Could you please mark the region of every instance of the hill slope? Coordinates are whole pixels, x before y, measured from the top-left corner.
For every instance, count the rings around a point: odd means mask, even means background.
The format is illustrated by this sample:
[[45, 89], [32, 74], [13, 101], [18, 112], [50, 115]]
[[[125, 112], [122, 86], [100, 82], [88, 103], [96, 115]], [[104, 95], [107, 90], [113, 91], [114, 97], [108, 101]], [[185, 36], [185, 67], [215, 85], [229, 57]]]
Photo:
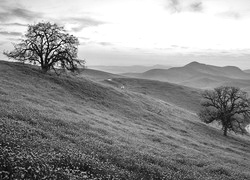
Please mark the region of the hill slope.
[[17, 63], [0, 62], [0, 174], [0, 178], [7, 177], [29, 179], [155, 179], [217, 179], [223, 180], [250, 179], [250, 151], [249, 153], [250, 143], [249, 139], [233, 136], [225, 139], [220, 131], [200, 122], [194, 114], [172, 105], [152, 96], [131, 90], [117, 88], [80, 77], [70, 76], [57, 76], [52, 73], [44, 74], [34, 68]]
[[150, 80], [143, 79], [127, 78], [113, 78], [112, 81], [108, 80], [104, 81], [108, 84], [115, 85], [113, 86], [119, 87], [124, 86], [125, 89], [131, 91], [136, 92], [150, 96], [166, 102], [167, 103], [171, 104], [196, 113], [197, 112], [199, 111], [200, 105], [201, 91], [197, 89], [191, 88], [184, 86], [179, 85], [165, 82]]

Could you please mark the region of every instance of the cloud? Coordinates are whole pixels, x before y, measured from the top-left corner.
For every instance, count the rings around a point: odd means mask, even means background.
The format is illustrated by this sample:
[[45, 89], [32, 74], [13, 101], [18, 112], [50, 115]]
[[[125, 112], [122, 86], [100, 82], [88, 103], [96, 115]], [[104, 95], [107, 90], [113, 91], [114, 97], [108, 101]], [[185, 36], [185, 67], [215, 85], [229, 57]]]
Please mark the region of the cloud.
[[181, 7], [180, 1], [178, 0], [168, 0], [168, 9], [170, 9], [173, 13], [177, 12], [181, 12], [182, 8]]
[[177, 45], [171, 45], [172, 48], [176, 48], [180, 46]]
[[1, 46], [7, 43], [5, 42], [0, 42], [0, 46]]
[[21, 36], [22, 34], [23, 33], [17, 32], [12, 32], [4, 31], [0, 31], [0, 35], [9, 36]]
[[185, 46], [173, 45], [169, 46], [173, 49], [178, 49], [176, 48], [183, 49], [189, 49], [189, 47]]
[[15, 8], [13, 9], [12, 10], [12, 15], [16, 17], [22, 18], [26, 20], [33, 20], [34, 18], [41, 17], [41, 13], [34, 12], [26, 9], [20, 8]]
[[92, 45], [96, 46], [96, 45], [105, 47], [112, 46], [114, 47], [114, 44], [110, 42], [99, 42], [91, 40], [88, 38], [85, 39], [85, 37], [82, 42], [81, 39], [83, 38], [80, 38], [80, 45], [84, 46], [87, 45]]
[[109, 42], [99, 42], [98, 44], [102, 45], [103, 46], [112, 46], [113, 44]]
[[90, 38], [84, 37], [78, 37], [80, 41], [80, 45], [86, 45], [90, 42]]
[[41, 18], [42, 17], [42, 13], [38, 12], [34, 12], [24, 8], [20, 7], [8, 7], [8, 6], [1, 9], [0, 10], [0, 21], [2, 22], [6, 22], [10, 20], [20, 19], [28, 21], [31, 21], [37, 18]]
[[239, 19], [243, 16], [238, 12], [234, 11], [227, 11], [225, 12], [217, 13], [216, 15], [223, 18], [238, 19]]
[[171, 11], [171, 13], [175, 13], [188, 12], [199, 12], [203, 11], [203, 2], [200, 0], [184, 0], [186, 1], [180, 0], [167, 0], [167, 9]]
[[79, 39], [83, 40], [87, 41], [85, 40], [90, 40], [90, 38], [86, 37], [79, 37]]
[[84, 17], [75, 17], [71, 18], [68, 18], [67, 20], [68, 22], [76, 24], [77, 26], [72, 28], [73, 31], [78, 32], [87, 27], [96, 26], [98, 26], [102, 24], [105, 24], [105, 22], [93, 19], [94, 18]]
[[6, 39], [10, 40], [8, 41], [21, 41], [23, 39], [19, 38], [11, 37]]
[[190, 3], [190, 7], [189, 5], [191, 11], [196, 12], [201, 12], [203, 9], [203, 3], [201, 2], [195, 2], [191, 4]]
[[80, 44], [82, 46], [88, 46], [86, 45], [90, 46], [94, 46], [99, 48], [103, 47], [101, 48], [113, 48], [111, 49], [116, 50], [116, 44], [109, 42], [103, 42], [105, 41], [100, 42], [91, 40], [87, 41], [81, 41]]
[[189, 49], [189, 47], [184, 46], [180, 46], [181, 49]]
[[28, 25], [27, 24], [17, 23], [4, 23], [0, 24], [0, 25], [5, 26], [14, 26], [27, 27]]

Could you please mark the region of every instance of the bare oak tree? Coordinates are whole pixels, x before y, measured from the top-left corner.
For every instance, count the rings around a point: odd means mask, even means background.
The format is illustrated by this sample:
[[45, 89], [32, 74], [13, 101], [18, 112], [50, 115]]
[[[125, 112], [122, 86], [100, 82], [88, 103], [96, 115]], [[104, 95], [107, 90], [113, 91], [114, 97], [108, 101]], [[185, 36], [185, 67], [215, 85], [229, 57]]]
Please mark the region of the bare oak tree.
[[52, 24], [49, 22], [45, 23], [41, 22], [43, 23], [38, 23], [34, 25], [29, 25], [27, 33], [24, 36], [20, 43], [14, 45], [14, 50], [10, 52], [3, 52], [8, 57], [20, 61], [25, 62], [29, 62], [35, 64], [40, 64], [42, 71], [46, 72], [51, 69], [61, 68], [73, 71], [77, 70], [77, 65], [84, 65], [85, 61], [77, 59], [77, 55], [79, 42], [77, 38], [72, 35], [67, 34], [63, 27], [61, 27], [56, 24]]
[[246, 133], [244, 127], [249, 120], [250, 110], [250, 102], [247, 97], [247, 93], [242, 91], [236, 87], [219, 87], [212, 90], [207, 90], [202, 94], [203, 100], [201, 104], [203, 108], [198, 115], [202, 121], [206, 123], [210, 123], [214, 121], [218, 121], [222, 126], [224, 136], [228, 136], [227, 135], [228, 130], [234, 131], [236, 134], [237, 132]]

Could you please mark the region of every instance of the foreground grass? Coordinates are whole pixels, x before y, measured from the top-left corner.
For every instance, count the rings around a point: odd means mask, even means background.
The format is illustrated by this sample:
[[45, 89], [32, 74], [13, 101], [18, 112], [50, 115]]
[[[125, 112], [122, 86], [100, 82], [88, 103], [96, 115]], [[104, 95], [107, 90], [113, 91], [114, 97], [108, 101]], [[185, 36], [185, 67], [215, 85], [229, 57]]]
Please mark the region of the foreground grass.
[[221, 132], [213, 128], [200, 123], [195, 115], [170, 104], [165, 100], [160, 100], [137, 91], [123, 90], [104, 85], [81, 78], [67, 76], [59, 77], [49, 74], [45, 75], [34, 69], [12, 63], [0, 62], [0, 130], [1, 134], [0, 143], [0, 179], [181, 179], [232, 179], [250, 179], [250, 154], [249, 150], [250, 144], [249, 137], [237, 137], [232, 135], [228, 138], [223, 137]]

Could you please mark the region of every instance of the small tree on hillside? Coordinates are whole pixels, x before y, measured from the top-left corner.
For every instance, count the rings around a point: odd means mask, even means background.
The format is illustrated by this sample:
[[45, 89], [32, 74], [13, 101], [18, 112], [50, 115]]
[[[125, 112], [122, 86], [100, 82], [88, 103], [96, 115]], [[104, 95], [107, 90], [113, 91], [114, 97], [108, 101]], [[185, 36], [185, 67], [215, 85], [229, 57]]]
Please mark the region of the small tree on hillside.
[[249, 119], [250, 111], [250, 102], [247, 97], [247, 93], [242, 91], [236, 87], [220, 87], [213, 90], [207, 90], [202, 94], [203, 100], [201, 104], [203, 108], [198, 115], [202, 121], [206, 123], [210, 123], [214, 121], [218, 121], [222, 126], [224, 136], [228, 136], [227, 135], [228, 130], [232, 130], [236, 133], [238, 132], [245, 133], [244, 127]]
[[70, 35], [65, 31], [63, 27], [61, 27], [56, 24], [52, 24], [49, 22], [45, 23], [41, 22], [43, 23], [38, 23], [34, 25], [29, 25], [27, 33], [24, 36], [20, 43], [14, 45], [14, 50], [10, 52], [3, 52], [8, 57], [20, 61], [25, 62], [29, 62], [35, 64], [40, 64], [42, 71], [46, 72], [51, 69], [59, 68], [66, 69], [72, 71], [77, 70], [77, 65], [84, 65], [85, 62], [77, 59], [77, 54], [79, 42], [77, 38], [72, 35]]

